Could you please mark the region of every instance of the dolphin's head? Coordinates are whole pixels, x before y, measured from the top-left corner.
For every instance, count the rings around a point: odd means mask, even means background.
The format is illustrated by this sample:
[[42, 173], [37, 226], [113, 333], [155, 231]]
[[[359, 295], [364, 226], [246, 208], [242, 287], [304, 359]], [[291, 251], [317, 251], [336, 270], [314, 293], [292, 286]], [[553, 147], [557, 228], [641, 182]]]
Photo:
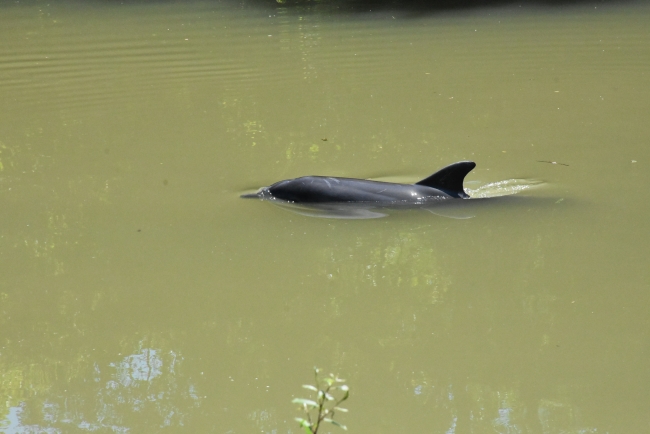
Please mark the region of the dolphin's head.
[[266, 198], [280, 200], [288, 202], [300, 201], [304, 193], [304, 186], [300, 179], [291, 179], [280, 181], [262, 190], [265, 190]]
[[283, 180], [269, 186], [260, 188], [256, 193], [253, 193], [241, 195], [242, 198], [255, 198], [263, 200], [279, 200], [289, 202], [293, 202], [300, 198], [302, 183], [295, 179], [288, 180]]
[[322, 177], [301, 177], [303, 178], [290, 179], [277, 182], [267, 187], [263, 187], [255, 193], [242, 195], [241, 198], [255, 198], [264, 200], [268, 200], [288, 202], [318, 202], [313, 198], [317, 198], [331, 188], [331, 183], [327, 181], [322, 181]]
[[253, 193], [244, 194], [239, 197], [244, 198], [251, 198], [264, 200], [268, 200], [274, 198], [269, 190], [269, 187], [261, 187], [257, 192]]

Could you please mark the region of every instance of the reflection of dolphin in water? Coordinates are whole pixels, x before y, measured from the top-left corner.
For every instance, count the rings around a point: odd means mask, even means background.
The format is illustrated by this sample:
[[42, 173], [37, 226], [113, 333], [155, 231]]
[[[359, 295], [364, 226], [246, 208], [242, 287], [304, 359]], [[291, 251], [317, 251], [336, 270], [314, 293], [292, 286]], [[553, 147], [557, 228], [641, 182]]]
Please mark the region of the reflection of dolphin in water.
[[[267, 187], [263, 187], [257, 193], [241, 195], [245, 198], [257, 198], [271, 201], [278, 205], [289, 208], [301, 214], [320, 217], [339, 218], [375, 218], [387, 215], [376, 209], [401, 209], [424, 208], [438, 214], [438, 209], [450, 207], [443, 206], [470, 198], [463, 188], [464, 177], [477, 165], [470, 161], [461, 161], [447, 166], [428, 177], [414, 184], [403, 184], [348, 178], [309, 176], [280, 181]], [[470, 216], [456, 216], [464, 219]]]

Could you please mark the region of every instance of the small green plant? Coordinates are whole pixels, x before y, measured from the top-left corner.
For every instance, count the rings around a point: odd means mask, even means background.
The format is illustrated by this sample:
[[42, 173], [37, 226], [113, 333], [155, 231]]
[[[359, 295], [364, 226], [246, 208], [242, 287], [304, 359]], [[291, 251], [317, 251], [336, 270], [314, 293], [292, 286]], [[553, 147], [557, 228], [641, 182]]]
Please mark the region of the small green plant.
[[335, 412], [347, 412], [347, 409], [339, 407], [339, 404], [348, 399], [349, 395], [349, 389], [344, 380], [333, 374], [320, 379], [319, 376], [320, 370], [314, 367], [315, 375], [315, 385], [302, 385], [303, 388], [316, 392], [316, 400], [308, 399], [298, 398], [292, 399], [292, 403], [299, 404], [306, 417], [296, 418], [297, 421], [307, 434], [317, 434], [322, 422], [326, 422], [347, 430], [347, 427], [334, 420]]

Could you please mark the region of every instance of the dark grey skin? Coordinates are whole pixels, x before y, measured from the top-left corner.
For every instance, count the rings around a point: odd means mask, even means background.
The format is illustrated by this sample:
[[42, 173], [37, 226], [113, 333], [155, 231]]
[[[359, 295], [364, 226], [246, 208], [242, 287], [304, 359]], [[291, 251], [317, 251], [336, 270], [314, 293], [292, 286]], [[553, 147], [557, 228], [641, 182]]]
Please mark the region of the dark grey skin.
[[241, 195], [245, 198], [257, 198], [265, 200], [276, 200], [291, 204], [319, 205], [332, 204], [373, 204], [379, 206], [386, 206], [402, 204], [413, 205], [435, 203], [450, 199], [469, 199], [463, 188], [463, 182], [466, 175], [477, 165], [472, 161], [461, 161], [447, 166], [428, 177], [414, 184], [400, 184], [349, 178], [309, 176], [280, 181], [270, 186], [261, 188], [257, 193]]

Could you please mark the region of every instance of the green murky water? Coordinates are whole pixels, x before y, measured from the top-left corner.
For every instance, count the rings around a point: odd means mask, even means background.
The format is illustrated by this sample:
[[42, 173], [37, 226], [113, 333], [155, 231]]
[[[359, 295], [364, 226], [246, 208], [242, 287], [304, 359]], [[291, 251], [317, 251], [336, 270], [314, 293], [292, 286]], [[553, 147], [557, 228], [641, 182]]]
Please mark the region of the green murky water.
[[[0, 431], [64, 433], [83, 432], [299, 433], [291, 398], [303, 395], [314, 364], [347, 378], [351, 391], [348, 414], [339, 415], [351, 433], [637, 433], [650, 431], [650, 303], [648, 193], [650, 158], [650, 8], [645, 4], [581, 4], [568, 7], [498, 7], [449, 12], [390, 10], [346, 14], [326, 8], [189, 2], [181, 3], [60, 3], [0, 3], [0, 393]], [[373, 220], [310, 219], [266, 203], [239, 199], [239, 194], [282, 179], [312, 174], [366, 178], [421, 179], [443, 165], [462, 159], [478, 162], [465, 184], [470, 189], [505, 179], [540, 179], [546, 183], [519, 202], [477, 207], [474, 219], [450, 219], [416, 209]]]

